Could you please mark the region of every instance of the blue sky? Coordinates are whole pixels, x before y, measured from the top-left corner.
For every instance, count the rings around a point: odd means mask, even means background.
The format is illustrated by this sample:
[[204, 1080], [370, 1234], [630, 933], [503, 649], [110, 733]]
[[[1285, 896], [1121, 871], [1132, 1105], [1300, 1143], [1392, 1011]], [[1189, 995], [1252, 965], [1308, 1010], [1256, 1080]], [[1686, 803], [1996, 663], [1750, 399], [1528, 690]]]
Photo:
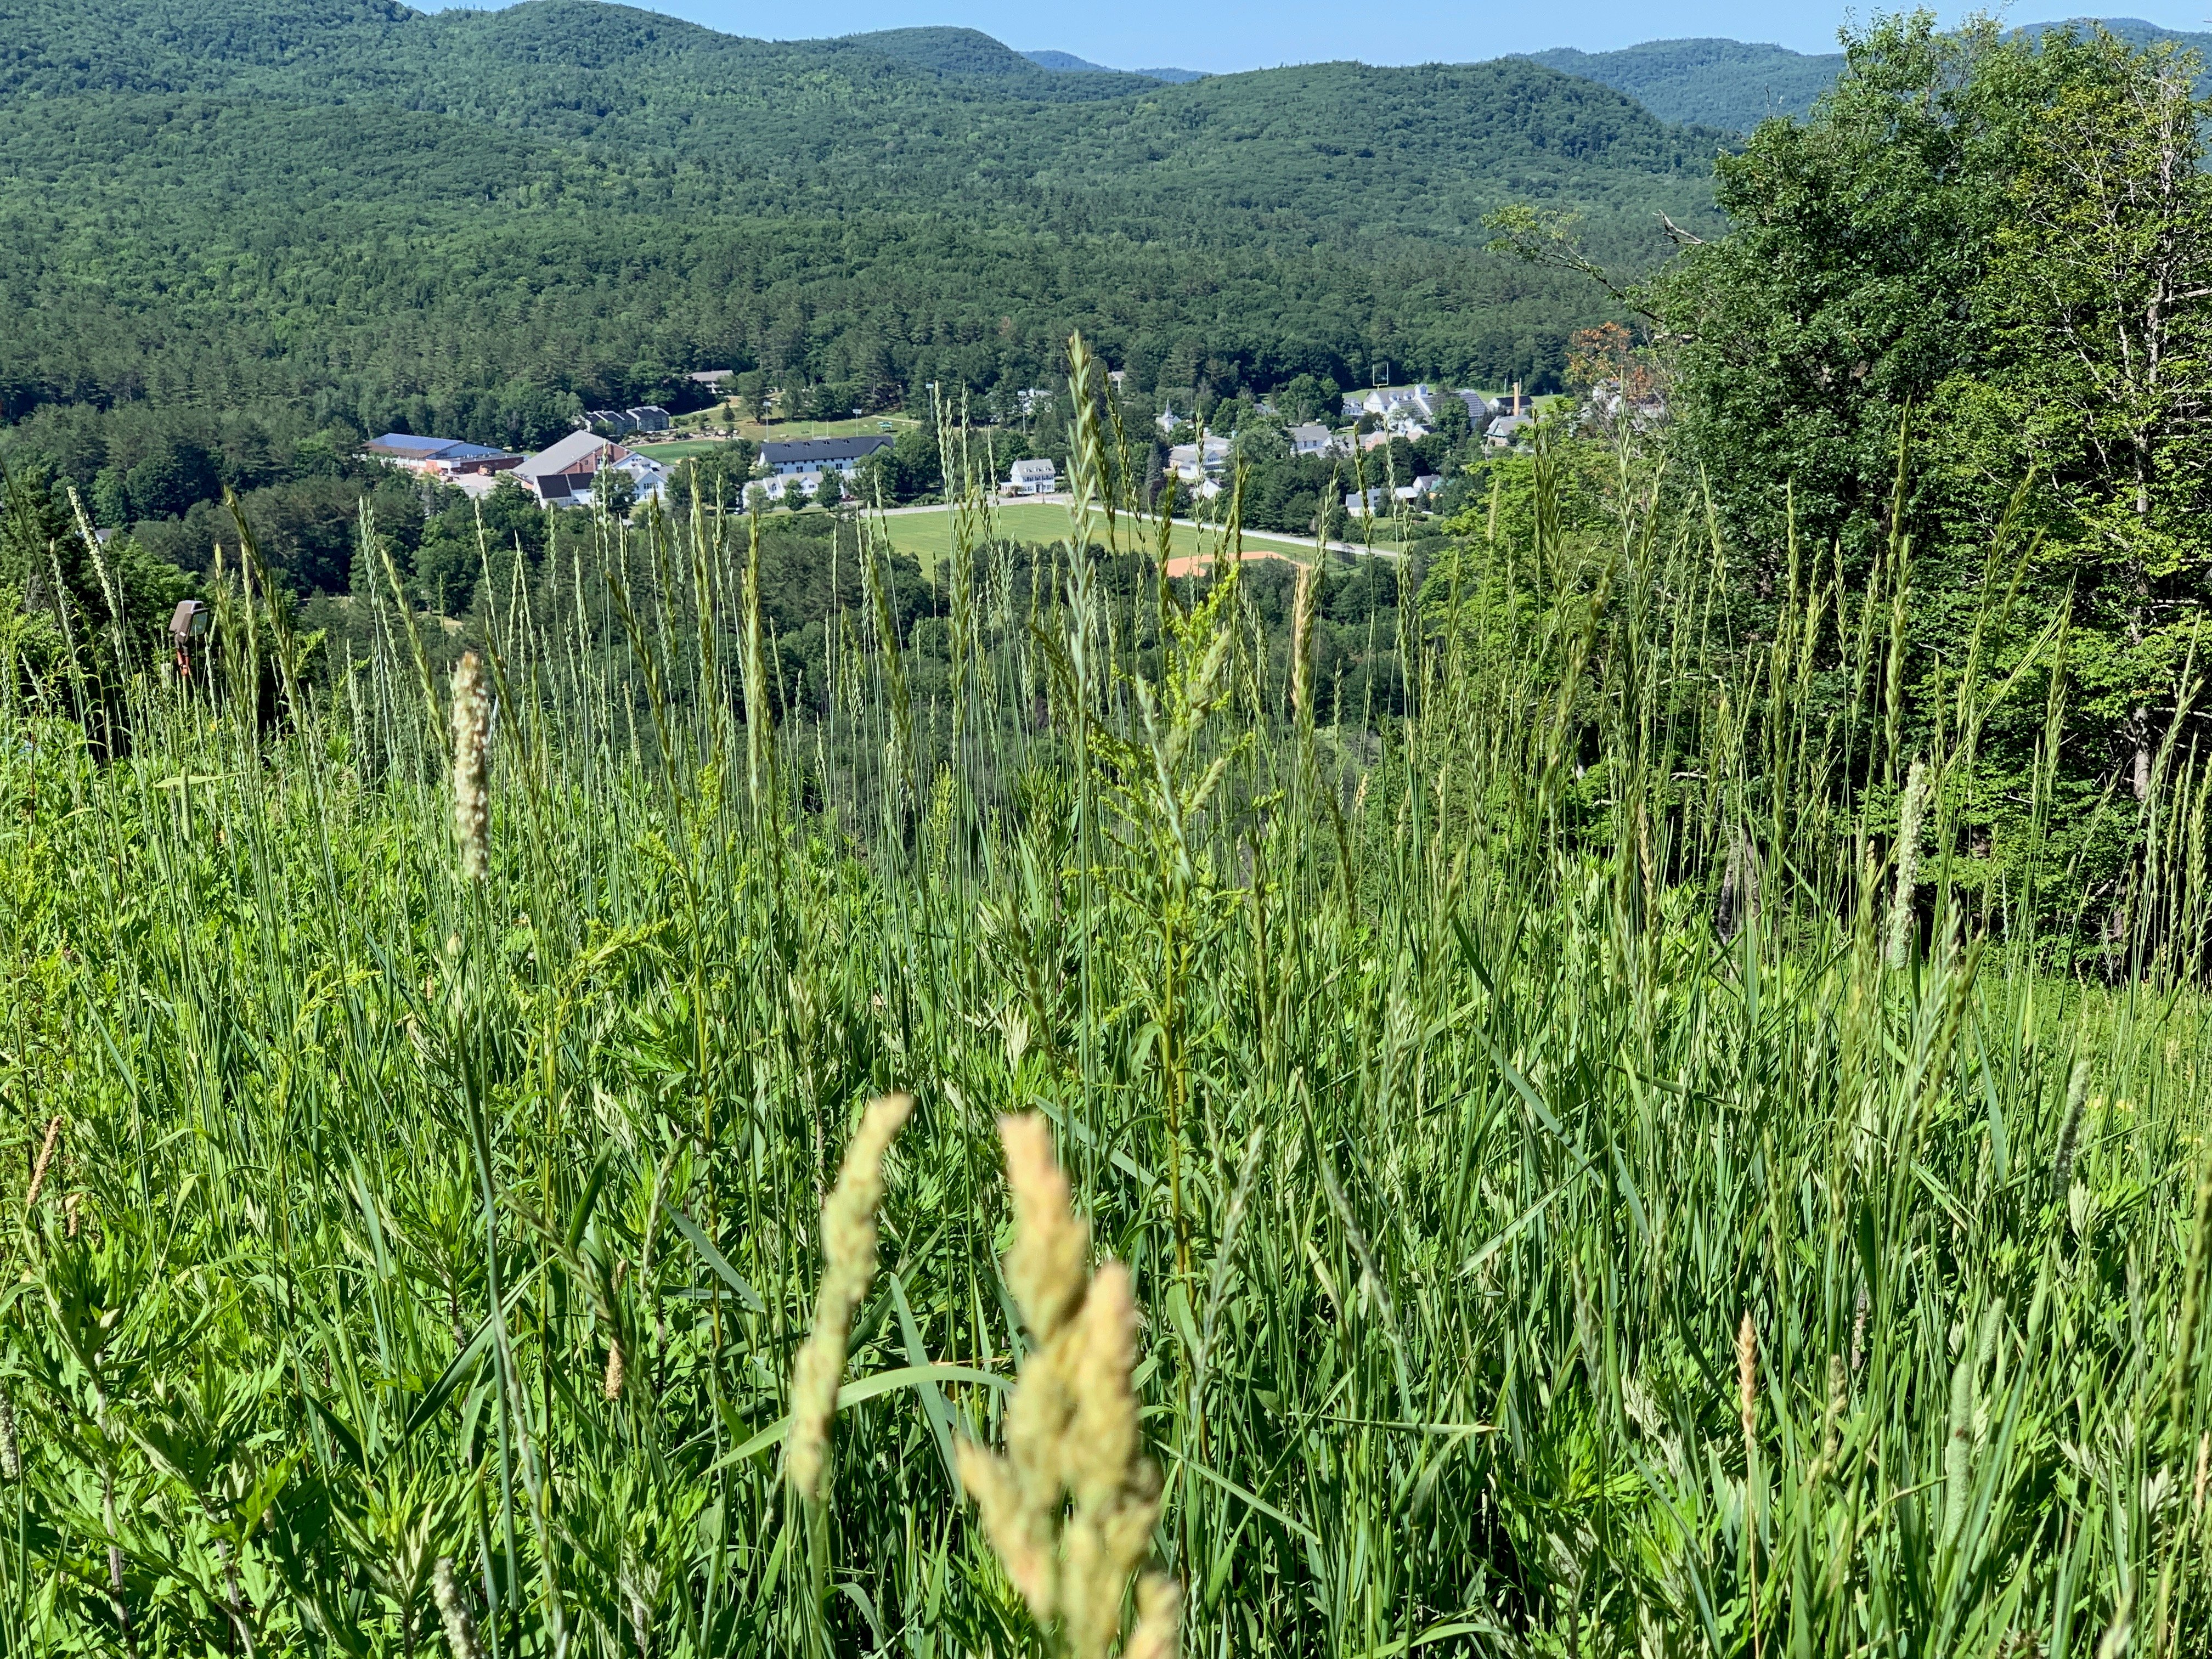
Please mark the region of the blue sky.
[[[1565, 3], [1468, 5], [1463, 0], [1399, 0], [1386, 7], [1346, 6], [1340, 0], [1221, 0], [1195, 8], [1104, 0], [1068, 9], [1009, 0], [857, 0], [786, 11], [726, 0], [647, 0], [648, 8], [735, 33], [799, 38], [926, 24], [958, 24], [980, 29], [1020, 50], [1055, 48], [1118, 69], [1176, 66], [1218, 73], [1344, 57], [1378, 63], [1469, 61], [1559, 46], [1600, 51], [1656, 39], [1715, 35], [1776, 43], [1804, 52], [1833, 51], [1836, 29], [1848, 14], [1843, 5], [1757, 3], [1755, 0], [1677, 0], [1658, 6], [1624, 0], [1565, 0]], [[2141, 16], [2177, 29], [2206, 30], [2212, 0], [2162, 4], [2134, 2], [2101, 15]], [[2027, 23], [2072, 15], [2060, 6], [2013, 7], [2010, 20]], [[1941, 6], [1947, 21], [1966, 14], [1967, 6]], [[1863, 17], [1876, 7], [1852, 8]]]

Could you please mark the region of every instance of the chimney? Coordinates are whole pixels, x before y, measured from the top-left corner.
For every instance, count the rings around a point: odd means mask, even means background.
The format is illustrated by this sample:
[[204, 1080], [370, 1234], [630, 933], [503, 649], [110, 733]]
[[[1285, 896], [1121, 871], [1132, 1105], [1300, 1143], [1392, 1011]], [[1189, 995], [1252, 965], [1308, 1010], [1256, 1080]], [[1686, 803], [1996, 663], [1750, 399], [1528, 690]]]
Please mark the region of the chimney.
[[1513, 383], [1511, 394], [1512, 403], [1509, 413], [1516, 416], [1524, 412], [1522, 400], [1522, 382], [1516, 381]]

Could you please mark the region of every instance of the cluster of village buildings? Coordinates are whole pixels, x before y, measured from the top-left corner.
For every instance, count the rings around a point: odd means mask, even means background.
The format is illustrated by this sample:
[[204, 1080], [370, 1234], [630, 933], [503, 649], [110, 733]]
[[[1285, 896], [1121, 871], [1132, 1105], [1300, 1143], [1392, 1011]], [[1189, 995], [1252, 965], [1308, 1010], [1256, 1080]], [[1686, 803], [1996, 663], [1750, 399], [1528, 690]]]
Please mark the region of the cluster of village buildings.
[[[1346, 395], [1339, 414], [1352, 425], [1340, 430], [1316, 421], [1285, 428], [1293, 454], [1299, 457], [1352, 456], [1385, 447], [1395, 437], [1415, 441], [1436, 429], [1440, 411], [1454, 398], [1465, 406], [1472, 426], [1492, 448], [1510, 448], [1534, 421], [1534, 402], [1516, 383], [1510, 392], [1493, 401], [1468, 388], [1445, 392], [1426, 385], [1377, 387]], [[1232, 438], [1202, 433], [1196, 442], [1173, 447], [1169, 453], [1167, 468], [1189, 494], [1205, 500], [1218, 495], [1233, 453]], [[1422, 474], [1408, 481], [1377, 483], [1344, 495], [1345, 511], [1357, 518], [1393, 511], [1393, 501], [1410, 506], [1423, 503], [1443, 484], [1441, 474]], [[1163, 432], [1171, 432], [1190, 418], [1164, 408], [1158, 420]], [[1364, 433], [1358, 428], [1370, 416], [1374, 424]]]
[[[663, 495], [670, 481], [666, 465], [620, 442], [623, 436], [666, 431], [672, 422], [667, 410], [654, 404], [586, 412], [589, 424], [534, 454], [522, 454], [454, 440], [386, 432], [366, 446], [370, 456], [481, 496], [507, 477], [547, 507], [588, 505], [602, 471], [626, 476], [631, 498], [640, 504]], [[1285, 428], [1294, 456], [1351, 456], [1386, 445], [1395, 436], [1416, 441], [1435, 429], [1440, 411], [1456, 398], [1488, 446], [1510, 447], [1534, 419], [1533, 403], [1518, 387], [1495, 401], [1469, 389], [1448, 392], [1418, 385], [1376, 388], [1345, 397], [1342, 430], [1314, 422]], [[848, 477], [868, 457], [891, 446], [890, 434], [768, 441], [760, 448], [761, 486], [772, 501], [795, 490], [810, 498], [820, 495], [824, 477]], [[1188, 498], [1209, 500], [1219, 494], [1234, 452], [1233, 438], [1201, 431], [1196, 441], [1170, 447], [1165, 465]], [[1345, 496], [1345, 508], [1354, 516], [1370, 516], [1424, 501], [1443, 482], [1436, 474], [1400, 482], [1379, 482]], [[1056, 467], [1049, 459], [1014, 460], [999, 493], [1009, 498], [1050, 495], [1060, 487]], [[1164, 408], [1157, 418], [1164, 435], [1192, 419]]]
[[[388, 464], [453, 485], [474, 496], [487, 495], [502, 477], [511, 479], [539, 503], [550, 508], [588, 505], [593, 498], [601, 472], [614, 471], [629, 478], [632, 500], [640, 504], [662, 496], [670, 481], [667, 465], [597, 431], [580, 428], [535, 454], [523, 454], [453, 440], [386, 432], [367, 445], [367, 453]], [[763, 444], [760, 459], [769, 475], [761, 483], [771, 500], [793, 489], [810, 496], [818, 493], [824, 473], [848, 476], [865, 458], [891, 445], [888, 434], [799, 440]], [[632, 426], [630, 431], [665, 429], [666, 411], [655, 409], [662, 426]]]

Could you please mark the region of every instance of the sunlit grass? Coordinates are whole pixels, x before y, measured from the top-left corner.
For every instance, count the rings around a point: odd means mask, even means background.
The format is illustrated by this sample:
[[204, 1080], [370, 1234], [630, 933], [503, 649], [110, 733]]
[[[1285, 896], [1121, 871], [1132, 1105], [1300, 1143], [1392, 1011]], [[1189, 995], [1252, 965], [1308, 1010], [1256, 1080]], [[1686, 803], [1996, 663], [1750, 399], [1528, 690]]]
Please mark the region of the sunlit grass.
[[[769, 717], [779, 642], [762, 623], [744, 521], [605, 526], [587, 559], [538, 572], [489, 607], [481, 638], [490, 815], [478, 879], [472, 811], [457, 842], [449, 696], [378, 590], [377, 654], [322, 686], [298, 677], [307, 646], [231, 584], [190, 692], [144, 673], [125, 750], [95, 754], [49, 687], [11, 701], [0, 759], [6, 1165], [21, 1170], [0, 1388], [14, 1414], [0, 1621], [9, 1650], [404, 1654], [439, 1640], [434, 1565], [500, 1654], [1038, 1653], [1049, 1644], [957, 1486], [961, 1441], [1012, 1446], [1051, 1279], [1011, 1280], [998, 1116], [1040, 1115], [1092, 1242], [1133, 1275], [1144, 1462], [1164, 1483], [1137, 1559], [1181, 1582], [1189, 1652], [1323, 1655], [2188, 1653], [2206, 1618], [2205, 1012], [2173, 927], [2142, 934], [2146, 973], [2048, 973], [2033, 921], [1952, 905], [1954, 753], [1933, 753], [1918, 878], [1898, 882], [1893, 754], [1848, 765], [1779, 673], [1809, 611], [1741, 649], [1703, 628], [1716, 561], [1698, 516], [1507, 550], [1480, 543], [1398, 624], [1413, 682], [1405, 718], [1292, 702], [1291, 641], [1263, 627], [1241, 584], [1111, 598], [1079, 557], [1020, 586], [972, 497], [939, 566], [955, 675], [918, 696], [872, 550], [860, 605], [829, 617], [830, 708]], [[834, 1297], [820, 1297], [822, 1208], [866, 1100], [897, 1091], [915, 1103], [886, 1160], [875, 1276], [859, 1223], [833, 1206]], [[835, 1434], [808, 1406], [803, 1503], [779, 1469], [794, 1357], [819, 1306], [848, 1332]], [[1842, 672], [1866, 669], [1888, 597], [1842, 593]], [[2146, 868], [2189, 868], [2188, 830], [2144, 845]]]

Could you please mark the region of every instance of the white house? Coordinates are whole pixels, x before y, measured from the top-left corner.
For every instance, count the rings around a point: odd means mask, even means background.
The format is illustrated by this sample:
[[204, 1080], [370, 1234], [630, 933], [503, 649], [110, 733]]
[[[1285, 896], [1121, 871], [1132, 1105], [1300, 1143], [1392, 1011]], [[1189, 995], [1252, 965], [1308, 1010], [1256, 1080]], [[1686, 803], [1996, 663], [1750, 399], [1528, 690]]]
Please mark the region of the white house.
[[1307, 423], [1287, 428], [1286, 434], [1293, 456], [1326, 456], [1339, 447], [1337, 439], [1328, 428], [1318, 423]]
[[1012, 463], [1009, 477], [1000, 493], [1010, 495], [1041, 495], [1051, 494], [1057, 487], [1055, 464], [1048, 459], [1025, 459]]
[[1385, 510], [1389, 493], [1382, 485], [1370, 486], [1363, 492], [1347, 493], [1343, 499], [1346, 514], [1356, 518], [1371, 517]]
[[819, 493], [823, 477], [827, 476], [838, 478], [842, 488], [844, 471], [832, 466], [815, 471], [779, 474], [760, 482], [769, 500], [781, 500], [787, 495], [807, 500], [812, 499]]
[[635, 501], [640, 506], [664, 497], [669, 483], [669, 471], [665, 464], [640, 454], [630, 453], [620, 460], [611, 463], [607, 469], [625, 473], [631, 478]]
[[1169, 451], [1166, 467], [1187, 485], [1197, 485], [1211, 475], [1218, 475], [1227, 468], [1231, 452], [1231, 440], [1218, 435], [1206, 434], [1200, 443], [1175, 446]]

